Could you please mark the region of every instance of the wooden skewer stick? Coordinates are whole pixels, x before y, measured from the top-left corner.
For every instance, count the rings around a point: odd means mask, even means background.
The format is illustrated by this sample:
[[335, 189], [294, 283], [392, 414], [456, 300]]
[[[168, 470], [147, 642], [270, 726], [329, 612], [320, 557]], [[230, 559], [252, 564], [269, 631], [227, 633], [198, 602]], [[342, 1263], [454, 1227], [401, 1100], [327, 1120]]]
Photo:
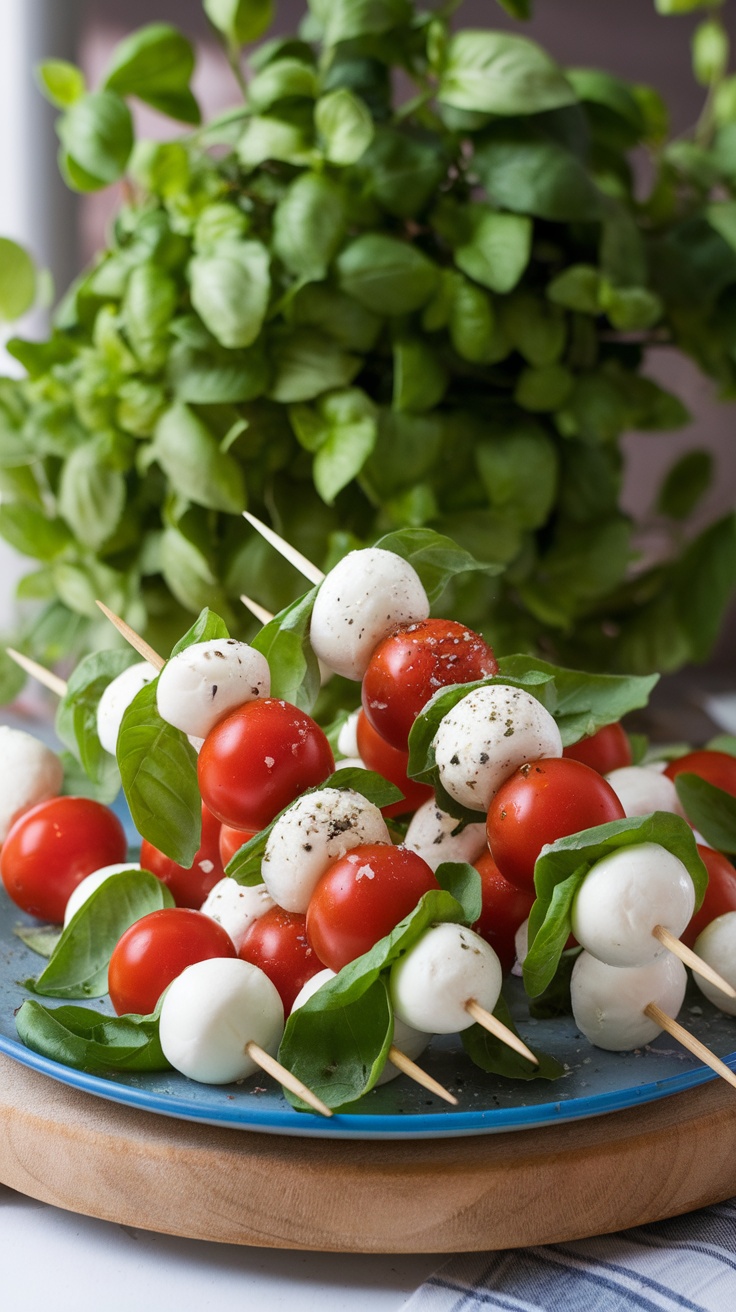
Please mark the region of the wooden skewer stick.
[[656, 925], [652, 932], [654, 937], [685, 964], [702, 977], [707, 980], [729, 997], [736, 998], [736, 991], [731, 984], [667, 929], [661, 925]]
[[117, 629], [129, 644], [150, 664], [159, 671], [166, 662], [157, 652], [121, 618], [114, 613], [101, 601], [97, 600], [96, 605]]
[[522, 1040], [517, 1036], [505, 1025], [472, 998], [465, 1003], [465, 1010], [471, 1015], [473, 1019], [495, 1037], [535, 1065], [539, 1064], [538, 1059]]
[[306, 578], [314, 584], [319, 584], [324, 580], [325, 576], [323, 572], [275, 532], [256, 517], [244, 510], [243, 516], [274, 548]]
[[665, 1012], [656, 1004], [651, 1001], [644, 1009], [645, 1014], [728, 1083], [736, 1089], [736, 1074], [705, 1045]]
[[296, 1077], [256, 1043], [251, 1041], [246, 1044], [245, 1051], [253, 1061], [295, 1095], [312, 1107], [315, 1111], [328, 1118], [333, 1115], [332, 1110], [320, 1099], [300, 1080]]
[[395, 1045], [391, 1045], [388, 1054], [389, 1061], [401, 1072], [429, 1091], [435, 1094], [454, 1106], [458, 1105], [458, 1099], [399, 1049]]
[[244, 605], [257, 620], [264, 626], [274, 618], [270, 611], [265, 608], [245, 594], [241, 594], [240, 599]]
[[67, 691], [67, 685], [65, 681], [55, 674], [28, 657], [11, 647], [7, 647], [6, 652], [12, 660], [45, 687], [60, 697], [64, 696]]

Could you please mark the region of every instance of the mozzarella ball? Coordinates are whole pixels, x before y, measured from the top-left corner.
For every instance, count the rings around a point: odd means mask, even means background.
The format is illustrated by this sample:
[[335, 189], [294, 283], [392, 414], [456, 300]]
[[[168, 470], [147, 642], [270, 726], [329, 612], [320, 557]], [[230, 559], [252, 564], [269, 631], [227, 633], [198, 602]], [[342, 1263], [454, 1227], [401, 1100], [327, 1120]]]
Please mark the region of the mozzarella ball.
[[[736, 988], [736, 912], [732, 911], [718, 917], [708, 924], [695, 941], [694, 952], [722, 976], [732, 987]], [[730, 1015], [736, 1015], [736, 999], [730, 998], [712, 983], [693, 971], [693, 978], [704, 995], [722, 1011]]]
[[251, 886], [240, 885], [234, 878], [224, 876], [210, 891], [200, 909], [205, 914], [220, 924], [227, 932], [238, 951], [246, 932], [252, 923], [275, 905], [273, 900], [263, 883]]
[[430, 607], [426, 592], [417, 573], [409, 563], [395, 553], [378, 548], [369, 548], [351, 552], [330, 571], [318, 591], [311, 620], [310, 639], [315, 654], [330, 669], [348, 679], [361, 680], [376, 646], [395, 626], [428, 618]]
[[360, 757], [345, 757], [335, 761], [335, 771], [346, 769], [367, 769], [366, 765]]
[[360, 754], [357, 739], [357, 726], [360, 713], [360, 708], [349, 714], [339, 732], [337, 740], [337, 749], [339, 754], [344, 757], [358, 758]]
[[377, 843], [390, 845], [391, 839], [381, 812], [375, 805], [353, 790], [325, 788], [299, 798], [274, 824], [266, 844], [262, 865], [262, 878], [270, 894], [279, 905], [289, 912], [305, 913], [315, 887], [327, 867], [357, 846]]
[[103, 749], [114, 756], [123, 715], [139, 691], [156, 677], [157, 670], [145, 660], [132, 665], [111, 681], [101, 696], [97, 710], [97, 733]]
[[[428, 1033], [418, 1031], [403, 1023], [398, 1017], [394, 1016], [393, 1044], [413, 1061], [426, 1049], [431, 1037]], [[300, 1007], [320, 989], [327, 981], [336, 977], [336, 973], [326, 968], [309, 979], [302, 988], [292, 1006], [292, 1013]], [[401, 1074], [399, 1068], [394, 1066], [389, 1057], [376, 1082], [376, 1087], [389, 1082]]]
[[396, 1016], [411, 1027], [429, 1033], [456, 1033], [472, 1025], [474, 1021], [466, 1009], [466, 1002], [473, 1000], [492, 1013], [501, 990], [502, 970], [497, 954], [486, 942], [471, 930], [457, 924], [443, 923], [430, 928], [392, 968], [390, 976], [390, 996]]
[[161, 1046], [166, 1058], [174, 1068], [191, 1079], [207, 1084], [225, 1084], [248, 1077], [260, 1068], [245, 1049], [253, 1041], [272, 1055], [276, 1054], [283, 1031], [283, 1007], [276, 987], [259, 968], [238, 958], [211, 958], [189, 966], [169, 986], [162, 1003], [159, 1031]]
[[247, 644], [233, 639], [215, 639], [191, 645], [170, 659], [160, 673], [157, 689], [157, 707], [162, 718], [188, 735], [204, 739], [215, 725], [238, 706], [255, 699], [270, 696], [270, 671], [265, 657]]
[[616, 967], [605, 964], [583, 950], [575, 963], [571, 978], [571, 1001], [575, 1023], [587, 1039], [597, 1047], [612, 1051], [629, 1051], [650, 1043], [661, 1031], [661, 1027], [643, 1012], [651, 1001], [672, 1018], [676, 1017], [683, 1003], [687, 981], [687, 973], [681, 962], [670, 953], [666, 953], [658, 960], [645, 966], [631, 967]]
[[473, 863], [487, 848], [486, 827], [482, 824], [469, 824], [458, 833], [453, 833], [460, 822], [440, 809], [434, 799], [430, 799], [415, 812], [409, 824], [404, 845], [424, 859], [434, 872], [444, 861]]
[[681, 861], [658, 844], [644, 843], [614, 851], [594, 864], [581, 884], [572, 906], [572, 932], [580, 944], [595, 957], [611, 966], [622, 967], [645, 966], [667, 951], [652, 934], [659, 923], [679, 938], [693, 915], [696, 893], [691, 877]]
[[63, 925], [65, 927], [81, 907], [96, 890], [112, 876], [130, 870], [141, 870], [140, 863], [115, 863], [102, 867], [86, 876], [73, 890], [66, 905]]
[[651, 814], [656, 811], [666, 811], [684, 815], [673, 781], [657, 769], [649, 766], [628, 766], [610, 772], [605, 777], [620, 800], [627, 817]]
[[63, 766], [58, 756], [47, 746], [31, 734], [5, 726], [0, 727], [0, 843], [4, 841], [15, 819], [25, 810], [58, 795], [63, 783]]
[[471, 691], [451, 709], [440, 723], [433, 744], [442, 785], [453, 799], [471, 810], [486, 812], [493, 797], [506, 778], [527, 761], [562, 756], [562, 742], [556, 722], [540, 702], [523, 690], [507, 685], [489, 685]]

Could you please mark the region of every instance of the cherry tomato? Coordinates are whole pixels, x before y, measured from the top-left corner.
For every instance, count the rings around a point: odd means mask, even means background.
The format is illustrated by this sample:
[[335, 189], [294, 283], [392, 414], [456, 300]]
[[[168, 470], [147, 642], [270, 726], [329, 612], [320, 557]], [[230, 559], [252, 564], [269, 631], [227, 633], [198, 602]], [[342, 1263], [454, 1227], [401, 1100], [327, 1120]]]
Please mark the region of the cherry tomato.
[[694, 773], [709, 783], [736, 797], [736, 758], [724, 752], [704, 749], [691, 752], [669, 763], [664, 772], [670, 779], [675, 780], [680, 773]]
[[404, 799], [381, 808], [384, 815], [395, 816], [415, 811], [434, 794], [430, 786], [409, 779], [407, 775], [408, 753], [399, 751], [388, 743], [376, 731], [362, 710], [357, 720], [356, 733], [360, 756], [367, 768], [377, 772], [401, 789]]
[[24, 812], [12, 825], [0, 853], [0, 870], [5, 887], [12, 900], [26, 912], [48, 922], [59, 924], [63, 922], [66, 904], [72, 892], [86, 876], [105, 865], [125, 861], [127, 844], [122, 824], [109, 808], [89, 798], [63, 796], [44, 801]]
[[621, 724], [617, 722], [603, 727], [593, 734], [563, 749], [564, 758], [576, 760], [605, 775], [616, 769], [632, 765], [633, 759], [629, 738]]
[[708, 883], [702, 906], [694, 915], [685, 930], [681, 935], [681, 940], [687, 947], [692, 947], [697, 937], [711, 921], [726, 913], [736, 911], [736, 868], [725, 856], [711, 848], [698, 844], [697, 850], [708, 871]]
[[198, 776], [202, 799], [218, 819], [230, 827], [257, 832], [269, 824], [280, 811], [309, 788], [323, 782], [334, 770], [334, 759], [326, 736], [314, 720], [297, 708], [282, 700], [265, 698], [245, 703], [216, 725], [207, 737], [198, 757]]
[[156, 875], [170, 890], [177, 906], [198, 910], [215, 884], [225, 876], [219, 850], [221, 824], [204, 805], [202, 811], [202, 834], [200, 846], [190, 868], [185, 868], [175, 862], [146, 840], [142, 842], [140, 860], [141, 866]]
[[407, 750], [408, 736], [414, 720], [429, 700], [440, 688], [455, 684], [467, 683], [496, 673], [498, 668], [494, 653], [482, 637], [460, 623], [443, 619], [427, 619], [394, 629], [374, 650], [362, 682], [362, 703], [366, 715], [375, 730], [393, 747], [403, 752]]
[[286, 1016], [290, 1013], [294, 1001], [304, 984], [324, 967], [310, 943], [306, 932], [306, 915], [289, 912], [275, 905], [250, 925], [239, 947], [238, 955], [244, 960], [259, 967], [271, 980], [279, 992]]
[[219, 848], [220, 860], [224, 869], [239, 849], [253, 837], [257, 831], [247, 831], [236, 829], [230, 826], [223, 825], [220, 827]]
[[482, 899], [482, 914], [472, 928], [493, 947], [499, 958], [504, 974], [510, 970], [515, 960], [515, 934], [519, 927], [528, 917], [535, 899], [534, 894], [523, 891], [505, 879], [499, 870], [490, 852], [486, 852], [474, 864], [481, 877]]
[[487, 819], [488, 842], [493, 857], [505, 878], [527, 892], [534, 893], [534, 865], [543, 846], [565, 836], [624, 817], [624, 809], [612, 788], [601, 775], [582, 763], [564, 758], [547, 758], [523, 764], [506, 780], [492, 800]]
[[306, 921], [309, 940], [323, 964], [336, 971], [369, 950], [411, 912], [425, 893], [440, 886], [427, 862], [409, 849], [385, 844], [367, 844], [355, 848], [328, 868], [317, 883], [307, 911]]
[[236, 957], [236, 950], [230, 937], [218, 922], [196, 910], [176, 907], [158, 910], [142, 917], [123, 934], [113, 950], [108, 969], [108, 984], [111, 1001], [117, 1014], [149, 1014], [154, 1011], [160, 995], [179, 974], [191, 964], [213, 957]]

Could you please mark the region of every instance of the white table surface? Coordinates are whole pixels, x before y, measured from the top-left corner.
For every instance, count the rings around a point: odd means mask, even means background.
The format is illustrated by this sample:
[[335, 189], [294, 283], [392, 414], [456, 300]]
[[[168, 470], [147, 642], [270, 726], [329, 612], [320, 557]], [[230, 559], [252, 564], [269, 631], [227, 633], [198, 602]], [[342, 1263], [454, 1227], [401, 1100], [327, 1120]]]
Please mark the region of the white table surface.
[[3, 1275], [0, 1290], [1, 1312], [126, 1312], [211, 1312], [222, 1312], [223, 1306], [239, 1307], [250, 1312], [395, 1312], [447, 1255], [377, 1256], [325, 1254], [243, 1247], [176, 1238], [80, 1216], [37, 1201], [0, 1185], [0, 1253]]

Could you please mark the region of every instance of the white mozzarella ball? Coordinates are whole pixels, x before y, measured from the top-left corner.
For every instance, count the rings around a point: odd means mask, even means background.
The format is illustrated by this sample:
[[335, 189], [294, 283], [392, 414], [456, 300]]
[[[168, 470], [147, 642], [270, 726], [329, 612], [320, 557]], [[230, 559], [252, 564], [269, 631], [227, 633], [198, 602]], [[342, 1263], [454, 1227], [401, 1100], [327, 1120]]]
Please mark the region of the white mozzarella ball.
[[648, 1044], [661, 1032], [661, 1027], [643, 1011], [651, 1001], [670, 1017], [675, 1018], [683, 1003], [688, 975], [681, 962], [669, 952], [658, 960], [645, 966], [623, 968], [606, 965], [584, 950], [575, 962], [571, 978], [571, 1001], [575, 1023], [587, 1039], [596, 1046], [611, 1051], [629, 1051]]
[[454, 800], [471, 810], [486, 811], [499, 786], [519, 767], [528, 761], [562, 756], [562, 742], [556, 722], [540, 702], [525, 691], [508, 685], [487, 685], [470, 692], [452, 708], [440, 723], [433, 744], [442, 785]]
[[248, 1077], [260, 1068], [245, 1049], [253, 1041], [272, 1055], [276, 1054], [283, 1031], [283, 1007], [276, 987], [259, 968], [238, 958], [211, 958], [188, 967], [169, 986], [162, 1003], [159, 1032], [162, 1051], [172, 1066], [189, 1078], [207, 1084], [225, 1084]]
[[360, 714], [360, 708], [350, 713], [339, 731], [337, 742], [337, 749], [341, 756], [346, 757], [358, 758], [360, 754], [357, 738], [357, 726]]
[[305, 913], [317, 882], [328, 867], [355, 847], [371, 844], [390, 844], [391, 840], [385, 821], [378, 807], [353, 790], [325, 788], [299, 798], [274, 824], [266, 844], [261, 870], [263, 881], [274, 900], [287, 911]]
[[265, 657], [247, 644], [233, 639], [213, 639], [192, 645], [173, 656], [162, 669], [157, 686], [157, 707], [162, 718], [188, 735], [204, 739], [216, 724], [237, 707], [255, 699], [270, 696], [270, 671]]
[[428, 619], [430, 608], [428, 598], [418, 574], [409, 563], [395, 553], [378, 548], [368, 548], [351, 552], [328, 573], [317, 594], [310, 626], [310, 640], [316, 656], [334, 672], [352, 680], [362, 680], [374, 648], [397, 625]]
[[211, 889], [199, 910], [220, 924], [227, 932], [238, 950], [245, 934], [253, 922], [271, 909], [276, 904], [263, 883], [251, 886], [240, 885], [234, 878], [225, 876]]
[[[722, 976], [732, 987], [736, 988], [736, 912], [732, 911], [723, 914], [708, 924], [695, 941], [694, 952]], [[693, 971], [693, 978], [704, 995], [722, 1011], [730, 1015], [736, 1015], [736, 999], [730, 998], [712, 983]]]
[[102, 867], [86, 876], [76, 887], [72, 892], [66, 904], [64, 919], [65, 928], [79, 909], [98, 888], [112, 876], [130, 870], [141, 870], [140, 863], [115, 863]]
[[460, 822], [440, 809], [434, 799], [430, 799], [417, 810], [410, 821], [404, 842], [405, 846], [423, 858], [434, 872], [444, 861], [473, 863], [487, 848], [486, 827], [482, 824], [469, 824], [458, 833], [453, 833]]
[[652, 933], [659, 923], [678, 938], [692, 918], [696, 894], [691, 878], [683, 863], [666, 849], [655, 843], [644, 843], [612, 852], [594, 864], [581, 884], [572, 906], [572, 932], [579, 943], [593, 955], [610, 966], [622, 967], [645, 966], [667, 951]]
[[390, 996], [396, 1016], [411, 1027], [429, 1033], [456, 1033], [472, 1025], [474, 1021], [466, 1009], [466, 1002], [473, 1000], [492, 1013], [501, 990], [502, 970], [496, 952], [481, 938], [471, 930], [457, 924], [443, 923], [431, 927], [392, 968], [390, 976]]
[[347, 769], [366, 769], [365, 762], [359, 757], [345, 757], [335, 761], [335, 771]]
[[308, 979], [295, 998], [291, 1009], [292, 1013], [304, 1005], [322, 986], [330, 980], [336, 978], [336, 973], [329, 968], [324, 968]]
[[157, 670], [145, 660], [132, 665], [111, 681], [101, 696], [97, 710], [97, 733], [103, 749], [114, 756], [116, 752], [117, 740], [124, 713], [139, 691], [156, 677]]
[[657, 769], [647, 766], [629, 766], [615, 770], [604, 776], [618, 797], [627, 817], [646, 815], [656, 811], [666, 811], [684, 815], [673, 781]]
[[0, 727], [0, 842], [4, 841], [15, 819], [24, 811], [42, 802], [58, 796], [63, 783], [63, 766], [58, 756], [47, 746], [31, 734], [5, 726]]

